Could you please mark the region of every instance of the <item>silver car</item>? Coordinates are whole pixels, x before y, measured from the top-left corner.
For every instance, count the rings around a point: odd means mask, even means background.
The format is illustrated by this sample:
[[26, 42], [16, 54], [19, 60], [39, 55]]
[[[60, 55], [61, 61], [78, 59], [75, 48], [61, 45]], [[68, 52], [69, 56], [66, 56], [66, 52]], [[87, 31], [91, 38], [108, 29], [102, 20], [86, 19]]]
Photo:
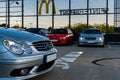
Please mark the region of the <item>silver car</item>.
[[38, 75], [45, 73], [49, 71], [54, 67], [56, 58], [56, 54], [57, 50], [55, 49], [53, 45], [49, 39], [42, 36], [41, 36], [27, 32], [13, 29], [4, 28], [0, 28], [0, 80], [4, 80], [5, 79], [9, 80], [14, 79], [12, 80], [26, 79], [31, 78]]
[[102, 34], [100, 30], [96, 28], [90, 28], [86, 29], [83, 33], [80, 34], [79, 39], [79, 45], [95, 45], [104, 46], [104, 34]]

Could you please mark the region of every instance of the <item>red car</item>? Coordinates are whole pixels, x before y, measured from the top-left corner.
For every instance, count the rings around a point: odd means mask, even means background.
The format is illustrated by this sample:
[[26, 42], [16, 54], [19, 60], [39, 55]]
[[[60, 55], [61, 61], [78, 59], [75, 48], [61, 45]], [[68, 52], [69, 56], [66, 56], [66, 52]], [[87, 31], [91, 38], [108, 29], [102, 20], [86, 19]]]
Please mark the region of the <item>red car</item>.
[[52, 44], [57, 44], [68, 45], [73, 43], [74, 41], [74, 39], [72, 31], [69, 29], [54, 29], [54, 31], [53, 29], [49, 35], [48, 33], [48, 38], [54, 43]]

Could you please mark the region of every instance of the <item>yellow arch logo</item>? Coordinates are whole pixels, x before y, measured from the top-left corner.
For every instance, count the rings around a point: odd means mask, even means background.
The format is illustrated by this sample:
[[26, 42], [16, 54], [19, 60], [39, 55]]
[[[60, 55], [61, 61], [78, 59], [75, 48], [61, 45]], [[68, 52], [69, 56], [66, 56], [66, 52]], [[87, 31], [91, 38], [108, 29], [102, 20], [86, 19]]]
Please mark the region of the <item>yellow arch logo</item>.
[[[46, 5], [46, 12], [48, 15], [50, 7], [50, 2], [53, 0], [48, 0], [48, 3], [47, 0], [41, 0], [39, 10], [39, 14], [42, 14], [43, 3], [44, 4]], [[54, 14], [56, 14], [56, 6], [54, 2]]]

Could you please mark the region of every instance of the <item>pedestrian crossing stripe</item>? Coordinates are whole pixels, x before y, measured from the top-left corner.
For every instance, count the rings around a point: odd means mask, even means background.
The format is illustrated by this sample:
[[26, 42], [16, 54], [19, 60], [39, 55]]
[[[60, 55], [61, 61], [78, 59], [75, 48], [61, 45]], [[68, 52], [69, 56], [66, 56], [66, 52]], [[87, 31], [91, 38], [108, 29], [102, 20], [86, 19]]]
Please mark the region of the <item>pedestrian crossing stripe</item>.
[[[56, 65], [55, 65], [56, 67], [62, 67], [62, 69], [66, 70], [65, 69], [69, 69], [70, 67], [69, 63], [72, 63], [75, 62], [75, 60], [77, 60], [77, 59], [80, 55], [83, 54], [83, 52], [70, 52], [69, 54], [64, 55], [63, 57], [61, 57], [60, 58], [56, 60]], [[70, 62], [68, 63], [68, 62]]]

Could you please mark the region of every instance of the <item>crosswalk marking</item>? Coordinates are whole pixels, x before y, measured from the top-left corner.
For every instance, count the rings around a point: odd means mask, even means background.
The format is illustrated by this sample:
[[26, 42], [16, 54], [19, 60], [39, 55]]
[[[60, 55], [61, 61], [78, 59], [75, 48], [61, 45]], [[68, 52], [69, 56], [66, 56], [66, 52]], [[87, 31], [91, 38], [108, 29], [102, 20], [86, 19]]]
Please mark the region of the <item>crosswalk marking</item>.
[[69, 69], [70, 67], [68, 63], [63, 62], [63, 60], [59, 59], [56, 60], [56, 65], [54, 66], [58, 67], [62, 67], [63, 70]]
[[108, 47], [111, 48], [112, 48], [112, 46], [108, 44]]
[[[62, 69], [66, 70], [66, 69], [69, 69], [70, 67], [69, 63], [75, 62], [76, 59], [82, 54], [83, 54], [83, 52], [71, 52], [69, 54], [64, 55], [63, 57], [61, 57], [60, 58], [56, 60], [56, 65], [55, 65], [56, 67], [61, 67]], [[68, 62], [70, 62], [68, 63]]]
[[73, 62], [78, 58], [71, 58], [65, 57], [61, 57], [62, 60], [66, 62]]
[[67, 57], [76, 57], [76, 58], [80, 56], [83, 52], [71, 52], [68, 54], [64, 56]]

